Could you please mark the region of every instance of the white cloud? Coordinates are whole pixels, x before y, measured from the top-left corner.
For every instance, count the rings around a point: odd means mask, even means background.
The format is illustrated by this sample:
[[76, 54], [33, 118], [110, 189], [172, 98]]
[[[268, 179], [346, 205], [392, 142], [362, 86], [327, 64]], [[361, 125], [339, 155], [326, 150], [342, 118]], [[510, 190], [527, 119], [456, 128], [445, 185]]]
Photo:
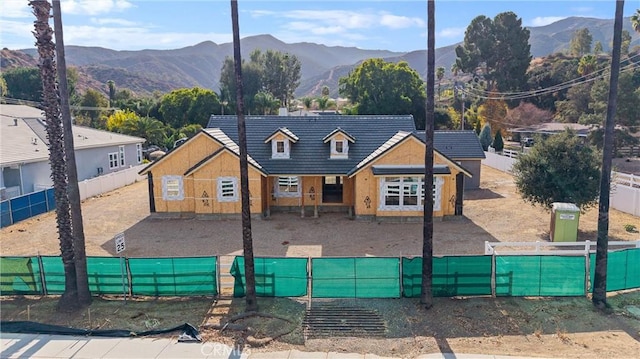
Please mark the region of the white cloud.
[[61, 10], [63, 14], [82, 15], [89, 15], [94, 16], [100, 14], [106, 14], [106, 13], [122, 11], [133, 7], [132, 3], [126, 0], [67, 0], [61, 2]]
[[419, 18], [412, 18], [404, 16], [398, 16], [390, 14], [386, 14], [382, 15], [380, 23], [384, 26], [394, 29], [406, 28], [411, 27], [424, 27], [425, 25], [424, 21]]
[[445, 28], [439, 31], [437, 34], [438, 37], [451, 38], [455, 38], [463, 36], [466, 30], [466, 28], [462, 27], [453, 27], [451, 28]]
[[213, 41], [217, 43], [229, 42], [233, 39], [231, 33], [189, 33], [167, 32], [151, 32], [148, 28], [131, 26], [119, 26], [115, 27], [105, 26], [65, 26], [65, 43], [70, 44], [84, 46], [96, 46], [109, 48], [118, 50], [125, 49], [129, 50], [157, 48], [173, 49], [188, 46], [205, 41]]
[[24, 18], [32, 16], [31, 9], [28, 4], [28, 0], [2, 0], [0, 3], [0, 16], [4, 18]]
[[135, 26], [136, 22], [123, 19], [113, 18], [91, 18], [91, 22], [94, 24], [99, 25], [106, 25], [131, 26]]
[[[31, 33], [34, 30], [32, 22], [23, 22], [10, 20], [0, 19], [0, 25], [2, 42], [1, 46], [12, 49], [16, 49], [34, 47], [35, 39]], [[13, 43], [5, 43], [6, 38], [10, 38]]]
[[564, 19], [568, 17], [566, 16], [548, 16], [546, 17], [537, 17], [531, 20], [527, 26], [545, 26], [550, 24]]

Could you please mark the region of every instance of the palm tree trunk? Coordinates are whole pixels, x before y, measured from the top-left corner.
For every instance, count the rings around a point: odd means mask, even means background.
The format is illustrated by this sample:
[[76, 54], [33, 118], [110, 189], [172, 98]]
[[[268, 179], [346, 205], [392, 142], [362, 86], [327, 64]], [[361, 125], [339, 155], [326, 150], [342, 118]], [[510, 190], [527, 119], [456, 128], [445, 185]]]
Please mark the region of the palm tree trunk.
[[434, 85], [435, 73], [435, 5], [434, 0], [428, 0], [427, 14], [428, 18], [427, 61], [427, 79], [426, 112], [425, 130], [426, 134], [425, 145], [425, 163], [423, 223], [422, 274], [422, 281], [420, 302], [428, 309], [433, 306], [432, 279], [433, 275], [433, 209], [434, 205], [432, 192], [433, 184], [433, 169], [434, 155], [433, 148], [434, 126], [434, 105], [435, 89]]
[[81, 202], [79, 189], [72, 128], [72, 124], [69, 103], [69, 93], [67, 87], [67, 75], [63, 36], [62, 20], [60, 8], [60, 0], [53, 0], [53, 8], [54, 30], [56, 48], [58, 77], [59, 83], [60, 106], [64, 136], [63, 134], [68, 176], [68, 195], [70, 203], [75, 269], [77, 286], [78, 299], [80, 306], [85, 306], [91, 304], [91, 296], [88, 283], [87, 267], [85, 247], [85, 240], [81, 207]]
[[617, 0], [615, 13], [611, 71], [604, 137], [603, 152], [602, 171], [600, 184], [598, 224], [597, 229], [597, 243], [595, 273], [593, 284], [593, 293], [592, 302], [595, 307], [599, 309], [603, 309], [607, 307], [606, 298], [607, 262], [608, 252], [608, 230], [609, 224], [610, 182], [612, 163], [614, 136], [615, 117], [618, 87], [618, 80], [620, 68], [622, 23], [623, 19], [624, 0]]
[[65, 274], [65, 290], [58, 303], [58, 310], [74, 310], [78, 307], [77, 287], [74, 257], [72, 227], [70, 215], [70, 206], [67, 191], [67, 169], [63, 139], [63, 130], [61, 121], [56, 80], [55, 46], [52, 40], [53, 31], [48, 23], [50, 15], [51, 6], [46, 0], [33, 0], [28, 4], [33, 7], [33, 12], [36, 17], [34, 35], [36, 39], [36, 45], [39, 56], [39, 65], [43, 88], [43, 97], [42, 104], [44, 108], [47, 137], [49, 144], [49, 153], [56, 206], [56, 217], [62, 258]]
[[255, 275], [251, 224], [249, 190], [246, 131], [244, 111], [241, 55], [237, 0], [231, 0], [231, 11], [233, 32], [234, 66], [236, 78], [236, 111], [238, 118], [238, 130], [240, 161], [241, 198], [242, 202], [242, 226], [245, 276], [246, 286], [246, 311], [257, 311], [258, 308], [257, 303], [255, 287]]

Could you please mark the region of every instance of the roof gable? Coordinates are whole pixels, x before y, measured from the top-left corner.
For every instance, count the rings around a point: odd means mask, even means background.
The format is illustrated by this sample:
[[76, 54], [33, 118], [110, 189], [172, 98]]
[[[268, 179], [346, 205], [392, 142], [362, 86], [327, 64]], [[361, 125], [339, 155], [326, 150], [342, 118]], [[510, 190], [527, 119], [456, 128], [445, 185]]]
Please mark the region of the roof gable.
[[[408, 132], [400, 131], [377, 149], [364, 159], [348, 173], [348, 177], [352, 177], [385, 154], [388, 153], [401, 144], [410, 140], [414, 140], [424, 145], [424, 140], [418, 137], [415, 132]], [[453, 160], [439, 151], [440, 150], [434, 148], [434, 153], [441, 157], [451, 166], [464, 173], [469, 177], [472, 177], [471, 173]]]
[[355, 143], [355, 137], [354, 137], [344, 130], [339, 127], [338, 127], [328, 134], [323, 138], [323, 142], [326, 143], [328, 142], [338, 134], [342, 134], [349, 142], [354, 143]]
[[[230, 154], [239, 159], [239, 155], [230, 149], [226, 147], [221, 147], [213, 153], [207, 156], [186, 171], [185, 170], [184, 176], [188, 176], [194, 173], [211, 161], [213, 160], [225, 152]], [[249, 165], [253, 167], [264, 176], [266, 176], [266, 174], [259, 166], [255, 161], [249, 161]]]
[[299, 139], [299, 137], [295, 135], [292, 131], [285, 127], [281, 127], [268, 136], [267, 137], [264, 142], [267, 143], [271, 141], [277, 134], [281, 134], [283, 135], [293, 143], [296, 143]]

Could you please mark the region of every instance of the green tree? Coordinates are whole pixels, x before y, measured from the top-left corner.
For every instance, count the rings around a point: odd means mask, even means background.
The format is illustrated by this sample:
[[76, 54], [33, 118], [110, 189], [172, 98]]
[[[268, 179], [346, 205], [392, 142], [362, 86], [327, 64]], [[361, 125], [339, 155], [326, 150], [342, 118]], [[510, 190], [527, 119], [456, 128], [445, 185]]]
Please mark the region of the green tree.
[[115, 82], [112, 80], [108, 80], [107, 82], [109, 98], [109, 106], [112, 107], [114, 106], [114, 103], [116, 95], [117, 90], [116, 89]]
[[[245, 104], [248, 113], [260, 112], [254, 108], [254, 99], [258, 92], [263, 90], [262, 80], [264, 70], [260, 62], [260, 51], [257, 50], [252, 53], [252, 62], [242, 62], [243, 82], [243, 92]], [[226, 57], [221, 71], [220, 84], [220, 93], [221, 101], [226, 103], [235, 111], [236, 97], [235, 99], [236, 83], [234, 68], [234, 63], [232, 58]]]
[[597, 55], [603, 52], [603, 47], [601, 42], [600, 41], [596, 41], [594, 45], [593, 53], [596, 55]]
[[635, 14], [631, 16], [630, 20], [632, 24], [633, 29], [637, 32], [640, 33], [640, 9], [636, 9], [636, 10]]
[[592, 36], [588, 28], [583, 28], [575, 31], [569, 45], [569, 49], [570, 53], [574, 56], [582, 56], [591, 52]]
[[328, 86], [325, 85], [322, 87], [321, 94], [324, 97], [329, 97], [330, 93], [330, 90]]
[[[146, 139], [145, 146], [146, 148], [150, 145], [162, 145], [163, 137], [166, 131], [165, 125], [160, 121], [156, 119], [148, 117], [141, 117], [136, 114], [133, 116], [126, 117], [120, 126], [117, 132]], [[187, 125], [190, 126], [196, 126], [198, 132], [201, 128], [200, 125]]]
[[275, 98], [271, 93], [264, 91], [260, 91], [255, 95], [254, 100], [254, 105], [258, 114], [267, 115], [273, 114], [273, 112], [277, 110], [280, 105], [280, 101]]
[[20, 68], [11, 69], [7, 71], [3, 71], [2, 76], [6, 84], [7, 90], [7, 96], [12, 98], [38, 102], [42, 99], [42, 83], [38, 68], [34, 68], [18, 67]]
[[8, 95], [8, 91], [6, 82], [4, 78], [5, 77], [0, 76], [0, 96], [4, 97]]
[[323, 112], [328, 108], [329, 102], [329, 98], [324, 96], [316, 99], [316, 101], [318, 105], [318, 109], [322, 111]]
[[583, 210], [596, 204], [598, 193], [598, 184], [600, 175], [599, 154], [594, 148], [588, 145], [572, 131], [566, 130], [565, 132], [551, 136], [545, 140], [538, 139], [530, 151], [519, 155], [513, 167], [513, 173], [517, 188], [525, 201], [549, 210], [554, 202], [565, 202], [574, 203]]
[[498, 152], [502, 151], [504, 148], [504, 143], [501, 131], [499, 128], [496, 132], [492, 145], [493, 148]]
[[488, 149], [492, 142], [491, 126], [488, 122], [484, 124], [480, 133], [479, 138], [481, 145], [484, 151], [488, 151]]
[[186, 88], [175, 90], [163, 96], [160, 102], [160, 111], [165, 123], [175, 128], [179, 128], [188, 124], [199, 124], [203, 127], [207, 125], [210, 115], [220, 108], [220, 103], [217, 94], [211, 90], [197, 87], [192, 88]]
[[265, 91], [269, 92], [280, 101], [281, 106], [285, 107], [289, 107], [291, 101], [294, 93], [300, 83], [301, 72], [301, 64], [298, 58], [294, 55], [271, 50], [268, 50], [260, 56], [260, 61], [263, 70], [262, 87]]
[[586, 76], [592, 73], [596, 70], [598, 63], [597, 64], [597, 59], [596, 55], [588, 54], [583, 56], [582, 57], [579, 62], [578, 67], [578, 73], [582, 76]]
[[441, 82], [444, 77], [445, 73], [445, 68], [441, 66], [436, 68], [435, 77], [437, 78], [438, 82], [438, 97], [440, 100], [441, 94]]
[[103, 118], [104, 110], [109, 106], [108, 99], [99, 91], [89, 88], [81, 98], [80, 103], [81, 109], [79, 112], [80, 116], [88, 120], [87, 125], [94, 128], [105, 128], [106, 123]]
[[304, 105], [305, 110], [309, 110], [311, 107], [313, 103], [313, 98], [309, 97], [306, 97], [302, 99], [303, 107]]
[[367, 59], [346, 76], [339, 79], [339, 92], [357, 106], [357, 114], [385, 114], [389, 115], [412, 114], [418, 128], [424, 128], [425, 114], [425, 87], [417, 72], [409, 67], [408, 63], [403, 61], [396, 63], [386, 62], [381, 59]]
[[629, 49], [632, 39], [632, 38], [629, 32], [625, 30], [623, 30], [621, 36], [621, 55], [628, 55], [629, 53]]
[[504, 92], [525, 89], [527, 81], [526, 72], [529, 66], [531, 59], [529, 40], [530, 31], [522, 26], [522, 20], [513, 12], [498, 13], [493, 20], [484, 16], [477, 16], [466, 29], [463, 45], [456, 46], [457, 64], [461, 71], [483, 77], [487, 82], [487, 88]]

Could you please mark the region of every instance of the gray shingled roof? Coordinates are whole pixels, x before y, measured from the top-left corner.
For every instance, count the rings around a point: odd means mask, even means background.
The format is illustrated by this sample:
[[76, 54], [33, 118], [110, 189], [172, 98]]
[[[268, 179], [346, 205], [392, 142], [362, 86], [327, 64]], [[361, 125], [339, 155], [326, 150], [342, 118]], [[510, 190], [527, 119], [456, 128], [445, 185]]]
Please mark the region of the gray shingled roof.
[[[14, 164], [48, 161], [48, 141], [46, 135], [43, 112], [39, 109], [24, 105], [1, 104], [0, 109], [0, 164], [7, 166]], [[74, 125], [72, 129], [74, 137], [74, 146], [75, 150], [139, 143], [143, 143], [145, 139]]]
[[[412, 132], [416, 130], [412, 116], [385, 116], [363, 115], [354, 116], [326, 115], [317, 117], [301, 116], [246, 116], [246, 126], [248, 153], [271, 175], [345, 175], [359, 163], [400, 131]], [[290, 159], [271, 159], [272, 148], [270, 143], [264, 143], [264, 139], [281, 127], [286, 127], [299, 138], [299, 142], [291, 144]], [[349, 146], [349, 156], [345, 159], [330, 159], [330, 146], [323, 142], [323, 138], [338, 127], [355, 137], [356, 141]], [[207, 128], [218, 128], [230, 137], [234, 142], [238, 143], [237, 126], [237, 118], [234, 114], [224, 116], [211, 116]]]
[[[485, 155], [478, 137], [474, 131], [434, 131], [434, 148], [446, 156], [454, 160], [465, 159], [484, 159]], [[416, 133], [420, 139], [425, 139], [425, 131], [417, 131]]]

